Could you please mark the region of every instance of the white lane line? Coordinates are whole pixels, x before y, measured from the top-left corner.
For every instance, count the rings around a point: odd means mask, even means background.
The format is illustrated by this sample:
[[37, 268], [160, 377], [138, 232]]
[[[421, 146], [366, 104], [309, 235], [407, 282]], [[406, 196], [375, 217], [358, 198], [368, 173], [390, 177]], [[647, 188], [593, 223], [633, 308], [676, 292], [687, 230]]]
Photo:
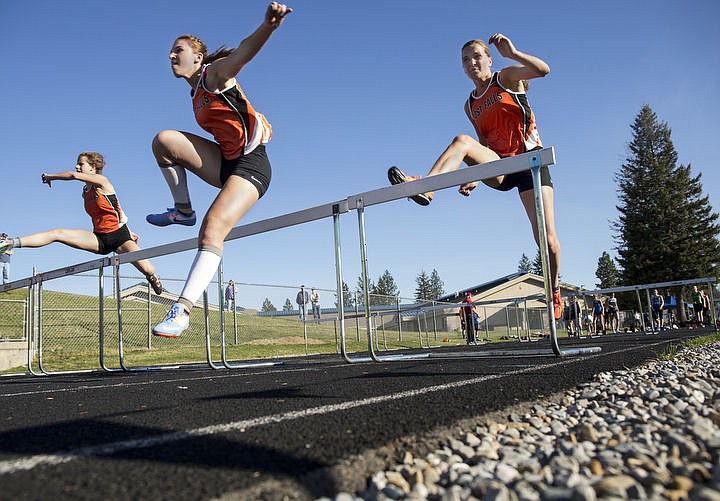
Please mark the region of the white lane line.
[[[36, 467], [57, 465], [92, 456], [106, 456], [124, 451], [162, 445], [187, 439], [236, 431], [244, 431], [251, 428], [340, 411], [428, 394], [466, 386], [509, 376], [513, 376], [577, 362], [579, 358], [568, 358], [558, 362], [538, 365], [501, 374], [490, 375], [387, 395], [294, 411], [228, 423], [208, 426], [195, 429], [102, 444], [48, 454], [42, 454], [0, 462], [0, 475], [10, 474], [20, 471], [30, 470]], [[610, 353], [600, 353], [582, 358], [583, 359], [597, 358], [610, 355]], [[615, 354], [638, 349], [634, 347], [612, 352]]]

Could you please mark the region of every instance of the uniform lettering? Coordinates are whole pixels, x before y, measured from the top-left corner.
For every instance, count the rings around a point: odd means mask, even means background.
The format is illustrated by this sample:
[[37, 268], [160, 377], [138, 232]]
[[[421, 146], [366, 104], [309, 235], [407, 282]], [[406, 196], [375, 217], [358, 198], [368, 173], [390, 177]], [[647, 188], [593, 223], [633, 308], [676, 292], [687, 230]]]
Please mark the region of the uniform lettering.
[[491, 106], [496, 103], [502, 101], [502, 93], [499, 91], [493, 95], [485, 97], [483, 101], [479, 101], [473, 104], [476, 106], [473, 112], [473, 118], [477, 119], [476, 118], [485, 111]]

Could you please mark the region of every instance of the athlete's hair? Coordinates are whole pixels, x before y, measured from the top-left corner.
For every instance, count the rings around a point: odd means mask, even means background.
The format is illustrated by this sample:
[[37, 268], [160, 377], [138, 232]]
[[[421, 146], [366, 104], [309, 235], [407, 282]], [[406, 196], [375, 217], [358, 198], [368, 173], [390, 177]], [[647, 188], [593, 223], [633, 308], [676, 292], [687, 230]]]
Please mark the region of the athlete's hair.
[[102, 154], [95, 152], [83, 152], [78, 155], [78, 163], [81, 157], [86, 157], [88, 164], [89, 164], [95, 167], [97, 174], [101, 173], [105, 165], [105, 160]]
[[208, 55], [207, 48], [204, 42], [195, 35], [188, 34], [184, 34], [177, 37], [176, 41], [179, 40], [186, 40], [191, 47], [194, 53], [198, 53], [203, 55], [203, 62], [208, 64], [231, 53], [234, 50], [222, 46], [212, 53]]
[[488, 57], [492, 56], [491, 55], [490, 50], [487, 44], [481, 40], [473, 39], [475, 40], [470, 40], [463, 45], [461, 49], [461, 52], [467, 47], [471, 45], [476, 44], [481, 46]]

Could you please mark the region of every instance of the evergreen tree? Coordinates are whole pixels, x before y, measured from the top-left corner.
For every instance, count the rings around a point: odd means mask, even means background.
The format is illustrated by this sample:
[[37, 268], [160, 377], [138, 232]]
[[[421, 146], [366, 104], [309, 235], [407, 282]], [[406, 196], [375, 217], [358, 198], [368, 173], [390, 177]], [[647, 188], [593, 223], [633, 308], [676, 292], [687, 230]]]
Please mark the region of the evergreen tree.
[[531, 273], [532, 271], [532, 264], [529, 259], [527, 255], [523, 253], [519, 262], [517, 271], [520, 273]]
[[416, 278], [416, 282], [417, 286], [415, 290], [415, 300], [420, 302], [421, 301], [425, 301], [433, 299], [431, 289], [431, 285], [430, 278], [424, 270], [421, 270], [421, 272]]
[[268, 312], [272, 312], [277, 311], [276, 307], [274, 306], [267, 296], [262, 304], [261, 311]]
[[618, 286], [620, 283], [620, 274], [613, 260], [607, 252], [603, 252], [601, 256], [598, 260], [598, 264], [595, 275], [600, 281], [595, 285], [602, 289], [610, 288]]
[[444, 283], [441, 279], [436, 269], [433, 269], [430, 276], [430, 299], [437, 299], [445, 294]]
[[531, 264], [531, 267], [530, 272], [538, 275], [543, 276], [542, 262], [541, 255], [539, 249], [538, 249], [536, 254]]
[[377, 294], [377, 303], [370, 303], [373, 304], [395, 304], [397, 295], [399, 297], [399, 289], [388, 269], [379, 277], [375, 291], [376, 296]]
[[[362, 276], [358, 276], [356, 287], [356, 291], [357, 305], [359, 308], [364, 306], [364, 300], [363, 283]], [[376, 292], [376, 286], [373, 282], [369, 276], [368, 278], [368, 292], [371, 298], [370, 305], [374, 304], [373, 296]]]
[[292, 311], [294, 308], [292, 303], [289, 298], [286, 298], [286, 300], [283, 306], [283, 311]]
[[615, 176], [618, 186], [619, 204], [616, 208], [620, 214], [614, 225], [622, 282], [627, 285], [659, 282], [713, 276], [720, 259], [718, 214], [713, 212], [708, 197], [702, 195], [701, 175], [692, 176], [690, 166], [676, 165], [678, 157], [670, 138], [671, 132], [666, 123], [658, 121], [656, 115], [649, 106], [644, 105], [631, 126], [633, 136], [629, 146], [629, 155]]
[[343, 280], [342, 285], [343, 302], [345, 307], [353, 307], [355, 304], [355, 300], [354, 296], [349, 289], [347, 283]]

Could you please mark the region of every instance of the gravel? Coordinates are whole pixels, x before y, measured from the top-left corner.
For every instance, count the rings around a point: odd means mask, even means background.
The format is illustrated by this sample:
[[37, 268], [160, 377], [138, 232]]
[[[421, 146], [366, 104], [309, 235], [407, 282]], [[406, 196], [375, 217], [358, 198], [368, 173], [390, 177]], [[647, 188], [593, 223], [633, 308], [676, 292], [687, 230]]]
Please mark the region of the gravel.
[[563, 394], [557, 402], [537, 403], [527, 412], [512, 413], [505, 419], [489, 419], [449, 438], [442, 447], [418, 458], [406, 451], [400, 463], [370, 476], [363, 492], [339, 493], [333, 498], [319, 498], [324, 501], [391, 500], [436, 500], [543, 501], [566, 500], [581, 501], [634, 499], [720, 501], [720, 341], [698, 347], [684, 348], [671, 360], [658, 360], [634, 369], [600, 373], [593, 380]]

